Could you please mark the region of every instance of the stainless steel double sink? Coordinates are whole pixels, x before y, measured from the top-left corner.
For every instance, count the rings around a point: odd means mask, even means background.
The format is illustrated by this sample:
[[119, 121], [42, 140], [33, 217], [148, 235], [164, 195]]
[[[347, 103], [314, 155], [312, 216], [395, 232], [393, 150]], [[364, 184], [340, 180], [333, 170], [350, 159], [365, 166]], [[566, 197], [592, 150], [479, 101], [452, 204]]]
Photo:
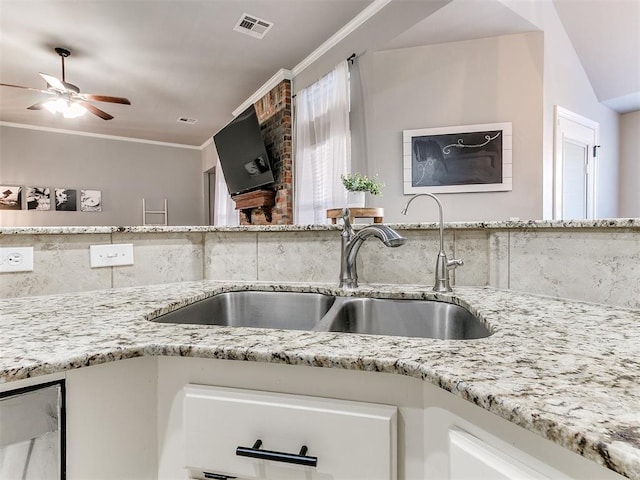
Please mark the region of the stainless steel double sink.
[[238, 291], [218, 294], [153, 319], [154, 322], [168, 323], [230, 326], [332, 332], [464, 340], [483, 338], [493, 334], [482, 321], [461, 306], [442, 302], [423, 300], [405, 300], [332, 296], [316, 293], [256, 291]]

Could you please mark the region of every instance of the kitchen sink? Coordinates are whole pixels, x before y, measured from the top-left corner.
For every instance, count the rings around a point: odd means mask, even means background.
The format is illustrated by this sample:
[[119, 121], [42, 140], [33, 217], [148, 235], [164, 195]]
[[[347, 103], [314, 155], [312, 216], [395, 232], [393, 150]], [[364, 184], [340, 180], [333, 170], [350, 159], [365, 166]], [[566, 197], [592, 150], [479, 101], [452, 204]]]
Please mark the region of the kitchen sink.
[[331, 307], [335, 300], [334, 296], [313, 293], [285, 292], [240, 291], [242, 292], [229, 292], [216, 295], [186, 306], [153, 319], [154, 322], [188, 324], [212, 325], [302, 330], [310, 330], [315, 326]]
[[332, 308], [314, 328], [315, 331], [345, 332], [366, 334], [462, 340], [482, 338], [492, 335], [485, 324], [464, 308], [457, 305], [441, 302], [417, 300], [403, 300], [363, 298], [350, 298], [348, 299], [338, 299]]
[[492, 335], [484, 323], [463, 307], [447, 303], [423, 300], [359, 298], [355, 297], [339, 297], [315, 293], [291, 292], [240, 291], [218, 294], [153, 319], [154, 322], [167, 323], [230, 326], [350, 333], [460, 340], [481, 338]]

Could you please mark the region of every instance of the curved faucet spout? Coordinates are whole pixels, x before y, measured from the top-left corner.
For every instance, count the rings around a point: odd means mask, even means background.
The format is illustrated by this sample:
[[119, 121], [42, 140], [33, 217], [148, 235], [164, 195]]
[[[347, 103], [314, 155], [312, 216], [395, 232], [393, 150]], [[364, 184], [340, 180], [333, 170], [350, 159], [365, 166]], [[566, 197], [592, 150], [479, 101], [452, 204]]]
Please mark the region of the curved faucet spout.
[[440, 252], [444, 252], [444, 222], [443, 207], [441, 201], [434, 195], [430, 193], [420, 193], [422, 194], [417, 194], [410, 198], [406, 205], [401, 211], [402, 215], [407, 215], [408, 209], [410, 204], [417, 198], [421, 196], [427, 196], [433, 199], [438, 205], [439, 217], [440, 241]]
[[444, 248], [444, 219], [442, 203], [436, 196], [430, 193], [423, 193], [417, 194], [410, 198], [406, 205], [401, 211], [402, 215], [406, 215], [410, 204], [417, 198], [421, 196], [427, 196], [431, 198], [437, 203], [439, 212], [439, 234], [440, 248], [437, 257], [435, 269], [435, 281], [433, 290], [439, 292], [452, 292], [449, 276], [449, 270], [457, 267], [463, 265], [463, 261], [459, 259], [448, 260]]
[[340, 288], [357, 288], [358, 285], [357, 266], [356, 262], [358, 253], [361, 246], [367, 238], [374, 237], [382, 241], [385, 246], [394, 248], [403, 245], [407, 240], [394, 230], [386, 225], [376, 224], [368, 225], [355, 233], [349, 220], [349, 209], [343, 209], [343, 218], [344, 224], [342, 236], [341, 261]]
[[398, 247], [402, 245], [406, 242], [406, 238], [403, 237], [390, 227], [383, 225], [370, 225], [363, 228], [354, 236], [353, 241], [354, 243], [359, 241], [360, 244], [366, 239], [373, 236], [377, 238], [381, 241], [388, 247]]

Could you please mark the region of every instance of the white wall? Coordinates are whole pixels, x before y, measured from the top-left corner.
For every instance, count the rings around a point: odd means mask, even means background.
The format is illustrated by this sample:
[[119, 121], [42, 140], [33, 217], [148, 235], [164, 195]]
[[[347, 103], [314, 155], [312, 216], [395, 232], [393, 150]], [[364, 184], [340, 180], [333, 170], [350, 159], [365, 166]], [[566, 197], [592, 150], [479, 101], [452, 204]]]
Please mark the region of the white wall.
[[218, 159], [217, 151], [212, 140], [211, 142], [207, 143], [202, 150], [202, 171], [205, 172], [215, 169]]
[[543, 154], [541, 160], [543, 164], [543, 218], [547, 219], [552, 218], [553, 198], [553, 159], [554, 107], [558, 105], [594, 121], [600, 123], [600, 142], [597, 184], [596, 213], [598, 218], [618, 217], [618, 198], [619, 158], [618, 113], [599, 103], [589, 80], [570, 40], [560, 20], [551, 0], [500, 0], [500, 1], [544, 32], [544, 99], [542, 104], [543, 122]]
[[100, 213], [21, 210], [0, 210], [0, 226], [98, 225], [142, 225], [142, 197], [147, 199], [147, 208], [156, 209], [161, 208], [163, 199], [168, 198], [169, 225], [203, 225], [202, 155], [201, 150], [162, 145], [5, 126], [0, 126], [0, 185], [37, 186], [77, 189], [90, 189], [101, 190], [103, 209]]
[[[519, 76], [515, 68], [493, 73], [494, 79], [500, 78], [514, 88], [501, 96], [496, 94], [491, 79], [491, 62], [504, 68], [507, 64], [497, 54], [479, 66], [486, 52], [474, 59], [462, 52], [469, 64], [465, 66], [450, 58], [442, 79], [430, 73], [441, 68], [440, 64], [424, 65], [429, 56], [442, 56], [436, 49], [455, 49], [455, 44], [418, 47], [415, 52], [398, 50], [393, 53], [375, 52], [377, 46], [385, 43], [372, 41], [364, 46], [358, 43], [359, 38], [347, 38], [294, 79], [295, 90], [304, 87], [325, 73], [348, 52], [354, 51], [361, 55], [356, 61], [360, 70], [355, 80], [362, 89], [351, 100], [361, 101], [352, 112], [352, 159], [355, 168], [373, 174], [377, 171], [387, 184], [383, 197], [374, 199], [370, 204], [385, 207], [385, 221], [404, 221], [408, 217], [397, 217], [397, 205], [402, 202], [400, 187], [401, 160], [398, 156], [401, 130], [434, 126], [468, 123], [486, 123], [480, 118], [494, 118], [498, 121], [509, 121], [519, 117], [523, 123], [514, 126], [514, 139], [527, 151], [513, 149], [517, 168], [514, 172], [514, 191], [510, 194], [451, 194], [443, 196], [448, 220], [494, 220], [516, 216], [522, 218], [553, 218], [553, 167], [554, 107], [558, 105], [600, 123], [600, 140], [596, 213], [599, 218], [618, 216], [619, 154], [619, 115], [599, 102], [551, 0], [498, 0], [538, 28], [543, 34], [539, 65], [537, 46], [520, 58], [514, 60], [515, 65], [525, 64], [536, 71], [521, 84], [511, 81]], [[491, 86], [488, 91], [495, 103], [476, 101], [469, 110], [460, 105], [461, 100], [468, 100], [470, 89], [476, 92], [482, 84]], [[533, 79], [540, 79], [543, 88], [531, 98]], [[483, 76], [473, 75], [464, 68], [483, 68]], [[417, 71], [430, 81], [411, 82]], [[384, 129], [395, 129], [396, 138], [390, 141]], [[387, 43], [391, 39], [383, 27], [380, 34]], [[446, 93], [444, 97], [435, 98], [428, 91]], [[479, 53], [473, 42], [456, 42], [468, 44], [474, 52]], [[387, 100], [394, 97], [402, 103], [391, 105]], [[436, 103], [428, 107], [425, 102], [435, 99]], [[496, 119], [502, 114], [509, 114], [513, 117]], [[384, 12], [391, 18], [398, 12]], [[400, 69], [405, 75], [394, 72], [393, 68]], [[463, 89], [457, 92], [452, 89], [456, 85]], [[501, 49], [509, 43], [502, 39]], [[395, 35], [402, 33], [397, 24]], [[531, 144], [535, 136], [539, 144]], [[372, 92], [380, 98], [371, 98]], [[521, 94], [517, 101], [512, 97]]]
[[620, 192], [620, 216], [625, 217], [640, 217], [640, 111], [623, 114], [620, 118]]
[[406, 217], [399, 212], [410, 197], [403, 194], [402, 130], [410, 129], [502, 122], [513, 122], [513, 162], [514, 182], [512, 191], [465, 194], [440, 194], [448, 221], [504, 220], [513, 217], [530, 219], [542, 217], [542, 123], [541, 110], [542, 98], [543, 38], [540, 32], [476, 40], [376, 52], [368, 64], [359, 63], [367, 71], [361, 74], [370, 79], [364, 84], [366, 108], [368, 165], [368, 174], [377, 174], [386, 184], [382, 197], [372, 197], [371, 205], [385, 207], [385, 221], [393, 222], [412, 221], [432, 221], [437, 219], [436, 205], [414, 205]]

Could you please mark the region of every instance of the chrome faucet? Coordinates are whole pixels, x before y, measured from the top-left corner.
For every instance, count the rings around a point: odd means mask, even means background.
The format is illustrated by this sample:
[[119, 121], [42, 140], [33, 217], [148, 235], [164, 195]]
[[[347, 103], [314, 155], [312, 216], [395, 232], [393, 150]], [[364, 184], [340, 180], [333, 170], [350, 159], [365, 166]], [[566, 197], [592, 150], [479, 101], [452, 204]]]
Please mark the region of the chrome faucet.
[[343, 224], [344, 222], [341, 238], [341, 257], [340, 288], [345, 288], [350, 289], [358, 287], [358, 282], [356, 258], [359, 250], [364, 241], [371, 236], [375, 237], [382, 241], [387, 247], [398, 247], [404, 244], [406, 239], [398, 234], [396, 231], [387, 226], [379, 224], [372, 224], [365, 227], [355, 233], [349, 219], [350, 215], [349, 209], [345, 208], [342, 212]]
[[448, 260], [444, 248], [444, 231], [443, 208], [441, 202], [435, 195], [429, 193], [415, 194], [407, 203], [401, 213], [406, 216], [409, 205], [418, 197], [423, 196], [431, 197], [438, 204], [439, 214], [439, 226], [440, 250], [437, 257], [435, 269], [435, 281], [433, 291], [440, 292], [452, 292], [449, 276], [449, 271], [463, 265], [463, 260], [459, 259]]

